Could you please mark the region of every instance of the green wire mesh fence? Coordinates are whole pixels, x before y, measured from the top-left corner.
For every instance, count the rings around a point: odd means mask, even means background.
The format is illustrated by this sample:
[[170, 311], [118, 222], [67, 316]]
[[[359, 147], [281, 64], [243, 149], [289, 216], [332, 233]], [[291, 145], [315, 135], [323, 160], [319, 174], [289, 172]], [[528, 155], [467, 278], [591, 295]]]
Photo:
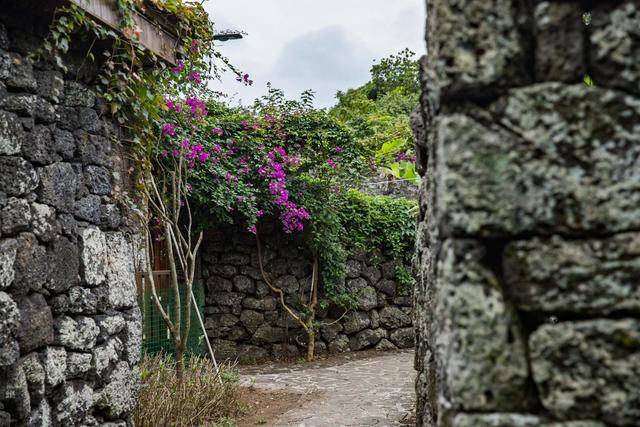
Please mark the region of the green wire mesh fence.
[[[142, 348], [144, 353], [152, 355], [160, 353], [174, 355], [174, 349], [169, 331], [156, 306], [151, 293], [151, 284], [142, 276], [138, 276], [138, 303], [141, 311], [143, 324], [143, 337]], [[156, 285], [156, 291], [162, 305], [173, 321], [176, 317], [177, 307], [170, 279], [169, 272], [159, 271], [153, 272]], [[192, 355], [199, 356], [204, 355], [204, 336], [195, 309], [191, 309], [191, 326], [184, 355]], [[194, 283], [193, 291], [200, 313], [203, 313], [204, 303], [204, 290], [201, 283]], [[185, 287], [180, 287], [180, 299], [182, 303], [181, 318], [185, 319], [184, 301], [188, 298]]]

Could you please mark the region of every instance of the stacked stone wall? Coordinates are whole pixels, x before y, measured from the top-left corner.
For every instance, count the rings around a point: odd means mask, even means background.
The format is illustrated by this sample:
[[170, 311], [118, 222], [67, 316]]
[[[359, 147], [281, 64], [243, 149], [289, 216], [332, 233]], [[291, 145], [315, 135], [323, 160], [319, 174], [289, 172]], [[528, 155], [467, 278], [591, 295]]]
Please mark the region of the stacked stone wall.
[[[297, 323], [281, 306], [279, 301], [263, 280], [259, 269], [255, 236], [232, 227], [222, 231], [209, 233], [205, 236], [201, 258], [201, 273], [205, 288], [205, 320], [207, 332], [219, 357], [249, 361], [273, 358], [292, 358], [306, 354], [306, 334]], [[316, 337], [316, 353], [321, 354], [370, 349], [387, 350], [414, 347], [414, 331], [412, 326], [411, 289], [400, 285], [396, 282], [393, 262], [384, 254], [377, 252], [350, 258], [346, 264], [347, 288], [358, 299], [357, 308], [345, 312], [343, 308], [331, 306], [317, 311], [317, 319], [321, 326]], [[285, 292], [287, 302], [297, 309], [302, 295], [308, 296], [311, 277], [311, 259], [298, 239], [277, 231], [273, 226], [261, 226], [261, 242], [264, 247], [265, 270], [271, 282]]]
[[[428, 0], [427, 56], [421, 62], [421, 115], [414, 117], [420, 170], [424, 177], [421, 192], [421, 212], [417, 240], [417, 284], [416, 294], [418, 425], [455, 427], [572, 426], [640, 426], [640, 60], [640, 1], [469, 1]], [[583, 83], [585, 73], [593, 78], [594, 87]]]
[[126, 426], [136, 402], [139, 377], [137, 367], [140, 357], [141, 325], [136, 299], [133, 231], [116, 200], [124, 184], [121, 179], [122, 156], [117, 142], [121, 130], [105, 116], [105, 108], [91, 88], [92, 64], [83, 62], [86, 51], [70, 55], [67, 75], [41, 63], [35, 63], [29, 58], [41, 45], [51, 16], [39, 22], [36, 14], [22, 10], [19, 2], [0, 2], [0, 196], [0, 425], [59, 426], [82, 425]]

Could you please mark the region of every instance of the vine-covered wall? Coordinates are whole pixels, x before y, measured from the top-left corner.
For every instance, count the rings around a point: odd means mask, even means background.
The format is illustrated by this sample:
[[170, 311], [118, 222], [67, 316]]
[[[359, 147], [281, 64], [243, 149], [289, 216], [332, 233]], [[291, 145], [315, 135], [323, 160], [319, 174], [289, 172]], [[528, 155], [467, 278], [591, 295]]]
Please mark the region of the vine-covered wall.
[[134, 267], [135, 254], [132, 229], [118, 203], [120, 193], [125, 187], [122, 177], [126, 174], [122, 149], [117, 143], [121, 131], [105, 114], [106, 105], [95, 94], [89, 82], [95, 77], [95, 67], [85, 59], [86, 51], [69, 54], [66, 75], [46, 64], [28, 58], [42, 46], [52, 16], [43, 16], [41, 23], [32, 11], [26, 12], [20, 2], [2, 1], [0, 17], [0, 425], [58, 426], [81, 425], [126, 426], [136, 402], [139, 377], [137, 366], [140, 358], [141, 324], [137, 306]]
[[637, 0], [532, 2], [506, 0], [470, 1], [428, 0], [428, 55], [422, 62], [422, 121], [415, 117], [420, 172], [424, 175], [417, 241], [418, 272], [415, 303], [417, 330], [417, 416], [419, 425], [451, 427], [640, 426], [640, 109], [640, 5]]
[[[255, 236], [239, 227], [228, 227], [205, 233], [201, 257], [201, 275], [205, 288], [205, 319], [207, 331], [217, 355], [222, 358], [238, 358], [242, 361], [252, 361], [271, 358], [294, 357], [305, 354], [306, 333], [282, 308], [277, 297], [264, 282], [259, 269]], [[374, 252], [351, 257], [346, 262], [347, 288], [357, 301], [356, 307], [347, 311], [339, 306], [329, 306], [317, 311], [316, 354], [335, 353], [368, 349], [388, 350], [413, 347], [414, 333], [412, 325], [411, 292], [410, 285], [400, 285], [395, 275], [395, 265], [388, 254]], [[260, 239], [263, 246], [264, 268], [270, 281], [285, 292], [287, 302], [295, 308], [301, 295], [308, 295], [312, 271], [312, 260], [308, 255], [300, 236], [283, 234], [274, 224], [264, 224], [260, 230]]]

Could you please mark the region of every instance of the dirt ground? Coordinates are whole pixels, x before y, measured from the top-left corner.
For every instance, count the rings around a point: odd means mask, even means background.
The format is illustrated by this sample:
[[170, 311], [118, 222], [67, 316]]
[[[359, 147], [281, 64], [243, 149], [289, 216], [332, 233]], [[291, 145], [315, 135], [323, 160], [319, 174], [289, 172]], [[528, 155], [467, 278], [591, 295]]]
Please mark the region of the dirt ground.
[[238, 427], [259, 426], [275, 426], [274, 422], [282, 415], [292, 409], [300, 407], [320, 397], [318, 393], [301, 394], [278, 391], [271, 391], [261, 390], [255, 387], [246, 387], [242, 388], [240, 400], [246, 405], [245, 413], [236, 419]]

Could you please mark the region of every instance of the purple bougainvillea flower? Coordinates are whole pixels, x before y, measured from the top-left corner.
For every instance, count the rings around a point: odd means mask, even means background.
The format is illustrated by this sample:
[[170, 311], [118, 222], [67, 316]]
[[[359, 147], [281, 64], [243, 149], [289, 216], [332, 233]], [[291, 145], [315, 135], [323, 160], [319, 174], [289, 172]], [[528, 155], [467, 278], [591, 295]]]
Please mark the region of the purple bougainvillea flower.
[[335, 152], [338, 153], [342, 153], [344, 151], [342, 147], [338, 146], [335, 147]]
[[257, 234], [257, 229], [255, 225], [253, 225], [247, 228], [248, 233], [249, 232], [253, 234]]
[[188, 77], [188, 80], [193, 82], [197, 84], [201, 84], [202, 82], [202, 77], [200, 73], [196, 72], [191, 72]]
[[327, 160], [327, 164], [331, 167], [335, 169], [337, 166], [337, 165], [334, 160], [330, 158], [330, 159]]
[[162, 135], [175, 135], [176, 131], [175, 132], [175, 127], [173, 124], [167, 123], [162, 126]]
[[184, 70], [185, 66], [184, 62], [180, 60], [175, 67], [174, 67], [170, 70], [175, 74], [179, 74]]

